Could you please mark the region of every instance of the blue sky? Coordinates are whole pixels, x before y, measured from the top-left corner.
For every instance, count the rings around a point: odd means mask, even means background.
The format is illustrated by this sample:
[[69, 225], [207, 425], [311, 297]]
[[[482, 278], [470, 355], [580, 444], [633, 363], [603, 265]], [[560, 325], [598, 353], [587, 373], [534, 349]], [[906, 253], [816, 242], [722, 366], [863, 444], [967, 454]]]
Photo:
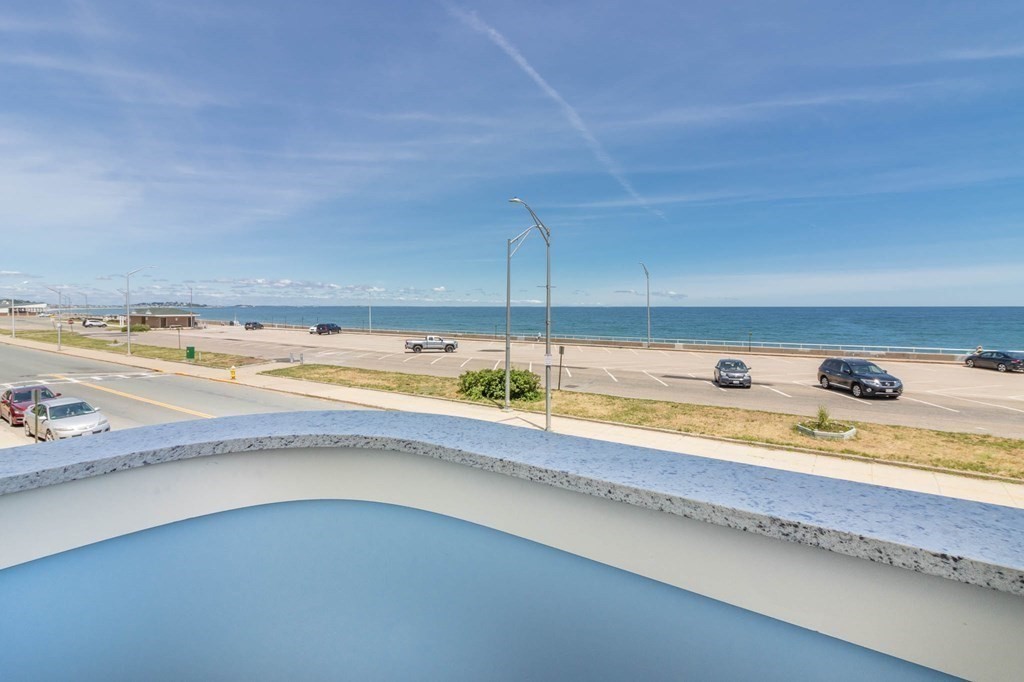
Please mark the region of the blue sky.
[[[74, 302], [117, 302], [125, 271], [154, 264], [131, 281], [135, 300], [195, 299], [205, 303], [358, 305], [372, 293], [376, 304], [503, 305], [505, 296], [505, 241], [531, 224], [527, 211], [506, 201], [515, 194], [525, 199], [551, 229], [555, 305], [644, 305], [643, 260], [651, 272], [652, 305], [1020, 305], [1024, 276], [1024, 2], [896, 2], [352, 2], [6, 1], [0, 8], [0, 226], [0, 295], [52, 300], [45, 287], [66, 287]], [[513, 301], [523, 304], [543, 301], [544, 243], [535, 233], [513, 260]]]

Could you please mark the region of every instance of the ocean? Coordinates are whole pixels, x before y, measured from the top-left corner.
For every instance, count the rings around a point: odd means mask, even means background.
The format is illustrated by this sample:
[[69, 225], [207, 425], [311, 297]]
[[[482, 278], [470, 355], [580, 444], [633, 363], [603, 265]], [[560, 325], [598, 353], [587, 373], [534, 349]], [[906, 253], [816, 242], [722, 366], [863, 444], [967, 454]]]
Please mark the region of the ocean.
[[[655, 307], [651, 309], [651, 339], [663, 341], [715, 341], [888, 346], [958, 349], [972, 349], [979, 345], [993, 349], [1024, 350], [1024, 307]], [[372, 328], [380, 330], [400, 330], [445, 334], [471, 333], [505, 335], [505, 309], [501, 307], [459, 307], [375, 306], [372, 310]], [[646, 338], [646, 307], [553, 307], [552, 312], [552, 336], [589, 337], [640, 340]], [[334, 322], [345, 328], [367, 328], [370, 322], [368, 307], [364, 306], [272, 306], [195, 308], [202, 319], [231, 321], [310, 325], [320, 322]], [[532, 336], [544, 331], [544, 307], [513, 307], [512, 312], [512, 335]]]

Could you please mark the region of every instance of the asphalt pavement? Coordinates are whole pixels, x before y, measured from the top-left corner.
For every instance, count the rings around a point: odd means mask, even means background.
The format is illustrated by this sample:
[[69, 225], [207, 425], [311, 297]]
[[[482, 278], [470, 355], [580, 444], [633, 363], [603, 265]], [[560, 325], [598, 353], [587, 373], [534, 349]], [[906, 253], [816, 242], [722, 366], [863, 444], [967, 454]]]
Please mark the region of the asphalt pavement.
[[[342, 409], [366, 409], [355, 405], [239, 385], [128, 367], [118, 364], [4, 345], [0, 350], [0, 388], [41, 383], [66, 397], [78, 397], [103, 410], [115, 431], [140, 426], [223, 416], [286, 411]], [[3, 421], [0, 425], [0, 447], [29, 444], [21, 427], [13, 428]]]
[[[878, 364], [903, 380], [906, 388], [901, 399], [857, 399], [845, 390], [819, 388], [816, 371], [823, 358], [749, 353], [734, 354], [753, 368], [753, 389], [719, 387], [713, 384], [713, 368], [721, 353], [566, 344], [563, 356], [554, 348], [553, 384], [566, 390], [806, 415], [814, 415], [824, 405], [835, 418], [961, 432], [1024, 438], [1024, 374], [967, 368], [960, 364], [878, 360]], [[180, 331], [154, 330], [139, 336], [138, 342], [171, 347], [193, 345], [201, 351], [220, 351], [280, 361], [301, 358], [305, 362], [444, 376], [456, 376], [469, 369], [504, 368], [504, 340], [461, 340], [457, 353], [427, 352], [416, 354], [404, 350], [402, 337], [378, 334], [311, 335], [301, 330], [248, 330], [229, 326], [212, 326], [203, 330]], [[533, 342], [512, 343], [512, 366], [544, 374], [544, 344]], [[117, 332], [89, 332], [116, 338]]]

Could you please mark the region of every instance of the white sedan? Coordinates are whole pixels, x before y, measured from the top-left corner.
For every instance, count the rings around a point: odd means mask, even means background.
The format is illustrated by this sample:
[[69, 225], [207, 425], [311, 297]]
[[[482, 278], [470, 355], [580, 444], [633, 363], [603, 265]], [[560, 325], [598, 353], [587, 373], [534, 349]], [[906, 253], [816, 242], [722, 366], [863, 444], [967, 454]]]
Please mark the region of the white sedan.
[[24, 428], [26, 436], [35, 439], [55, 440], [102, 433], [110, 430], [110, 424], [106, 417], [101, 414], [100, 410], [77, 398], [59, 398], [29, 407], [24, 414]]

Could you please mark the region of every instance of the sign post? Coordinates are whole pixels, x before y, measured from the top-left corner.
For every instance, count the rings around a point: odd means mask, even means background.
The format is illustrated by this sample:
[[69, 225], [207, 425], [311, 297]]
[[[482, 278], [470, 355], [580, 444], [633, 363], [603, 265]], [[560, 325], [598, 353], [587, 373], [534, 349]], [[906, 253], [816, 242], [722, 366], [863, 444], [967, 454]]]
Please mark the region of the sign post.
[[560, 344], [559, 349], [559, 363], [558, 386], [558, 390], [560, 390], [561, 386], [562, 370], [565, 346]]

